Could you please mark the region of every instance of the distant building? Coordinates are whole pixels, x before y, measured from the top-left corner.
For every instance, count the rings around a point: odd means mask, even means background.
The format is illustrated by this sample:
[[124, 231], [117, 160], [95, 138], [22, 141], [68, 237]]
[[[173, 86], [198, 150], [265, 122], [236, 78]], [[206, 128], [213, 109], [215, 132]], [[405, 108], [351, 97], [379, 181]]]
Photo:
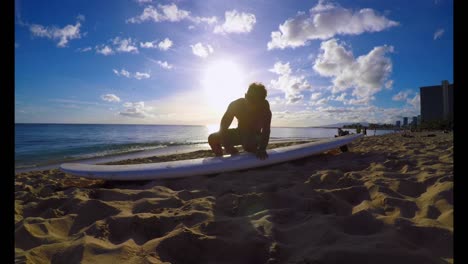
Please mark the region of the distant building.
[[417, 118], [417, 124], [418, 126], [421, 125], [421, 115], [418, 115]]
[[411, 125], [415, 126], [418, 125], [418, 117], [416, 116], [415, 115], [412, 119]]
[[405, 128], [408, 124], [408, 117], [403, 117], [403, 125]]
[[453, 84], [449, 84], [449, 81], [444, 80], [441, 85], [430, 86], [420, 87], [420, 94], [421, 116], [421, 122], [424, 122], [438, 120], [446, 120], [453, 121]]
[[399, 120], [397, 121], [396, 122], [396, 127], [401, 127], [401, 121]]

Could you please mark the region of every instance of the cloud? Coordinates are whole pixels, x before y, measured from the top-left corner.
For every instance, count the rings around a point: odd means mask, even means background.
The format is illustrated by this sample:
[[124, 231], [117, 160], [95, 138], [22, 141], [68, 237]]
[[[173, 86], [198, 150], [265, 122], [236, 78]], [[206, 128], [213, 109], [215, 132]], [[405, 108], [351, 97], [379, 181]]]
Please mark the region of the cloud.
[[[202, 23], [213, 24], [217, 23], [218, 19], [218, 18], [214, 16], [212, 17], [201, 17], [195, 16], [197, 17], [190, 17], [190, 20], [198, 24], [198, 23]], [[191, 29], [190, 26], [189, 25], [189, 29]], [[193, 24], [191, 27], [194, 27]]]
[[412, 91], [408, 90], [406, 91], [401, 91], [397, 93], [397, 94], [392, 97], [392, 100], [397, 101], [406, 101], [408, 97], [411, 92]]
[[136, 0], [134, 1], [140, 4], [145, 4], [150, 3], [153, 1], [151, 0]]
[[304, 76], [293, 75], [289, 63], [276, 62], [272, 69], [268, 70], [279, 75], [278, 79], [274, 80], [270, 82], [273, 89], [277, 89], [284, 92], [288, 103], [294, 103], [300, 101], [304, 96], [300, 93], [304, 90], [311, 88], [311, 86], [305, 78]]
[[215, 27], [213, 32], [222, 34], [229, 33], [246, 33], [252, 31], [253, 27], [256, 22], [256, 18], [254, 14], [246, 13], [240, 13], [235, 10], [230, 11], [225, 11], [225, 21], [222, 25], [218, 25]]
[[101, 95], [101, 99], [108, 102], [119, 102], [121, 101], [119, 97], [114, 94], [104, 94], [106, 95]]
[[378, 15], [373, 9], [367, 8], [354, 11], [350, 9], [346, 9], [336, 4], [328, 3], [323, 0], [319, 0], [318, 5], [309, 10], [309, 14], [300, 11], [294, 18], [287, 19], [283, 24], [279, 25], [279, 31], [275, 31], [271, 33], [271, 41], [267, 43], [268, 50], [278, 48], [283, 49], [289, 47], [295, 48], [306, 45], [309, 40], [319, 39], [323, 40], [331, 38], [336, 35], [357, 35], [366, 32], [378, 32], [390, 27], [396, 26], [400, 23], [387, 19], [386, 17]]
[[138, 80], [150, 78], [151, 77], [149, 73], [146, 73], [136, 72], [134, 76], [134, 78], [138, 79]]
[[441, 38], [445, 31], [443, 30], [445, 29], [439, 29], [434, 33], [433, 38], [435, 40], [436, 40], [440, 38]]
[[119, 71], [115, 69], [113, 69], [114, 74], [115, 74], [118, 76], [123, 76], [129, 78], [134, 78], [138, 80], [146, 79], [151, 77], [151, 75], [149, 73], [135, 72], [135, 74], [133, 74], [128, 71], [124, 69], [122, 69]]
[[392, 88], [394, 81], [392, 80], [387, 80], [389, 81], [385, 82], [385, 88], [389, 89], [393, 89]]
[[[54, 26], [50, 27], [46, 27], [38, 24], [34, 24], [30, 25], [29, 29], [33, 36], [39, 37], [43, 37], [48, 38], [54, 40], [58, 40], [57, 46], [62, 48], [67, 46], [70, 40], [75, 39], [80, 39], [81, 37], [80, 29], [81, 25], [79, 18], [75, 25], [67, 25], [62, 28], [58, 28]], [[84, 19], [84, 16], [81, 17]]]
[[418, 92], [413, 98], [407, 99], [407, 103], [411, 105], [416, 111], [420, 111], [420, 95]]
[[166, 38], [164, 40], [158, 43], [158, 48], [161, 50], [168, 50], [173, 44], [173, 43], [170, 39]]
[[321, 52], [316, 59], [313, 68], [316, 72], [325, 77], [331, 77], [333, 85], [331, 89], [333, 93], [343, 92], [349, 89], [353, 90], [351, 94], [357, 97], [356, 102], [361, 102], [373, 100], [373, 95], [381, 90], [392, 71], [392, 62], [389, 58], [384, 56], [389, 52], [393, 52], [393, 46], [382, 46], [374, 47], [368, 54], [360, 56], [355, 59], [351, 51], [346, 49], [344, 46], [339, 44], [335, 38], [321, 43]]
[[167, 69], [172, 69], [173, 67], [174, 66], [170, 64], [166, 61], [158, 61], [160, 60], [156, 61], [162, 68]]
[[111, 47], [110, 47], [106, 45], [101, 45], [101, 47], [97, 46], [95, 47], [96, 51], [96, 53], [106, 55], [104, 56], [110, 55], [114, 53]]
[[90, 46], [82, 48], [77, 48], [76, 51], [79, 52], [87, 52], [92, 50], [92, 47], [88, 47]]
[[114, 69], [113, 68], [113, 72], [118, 76], [123, 76], [128, 78], [132, 77], [131, 76], [130, 72], [126, 71], [125, 69], [121, 69], [120, 73], [118, 70]]
[[347, 94], [346, 93], [342, 93], [338, 96], [334, 96], [332, 95], [328, 97], [329, 100], [338, 101], [343, 102], [343, 103], [347, 102], [346, 98]]
[[[112, 44], [108, 45], [103, 44], [95, 46], [96, 53], [106, 55], [104, 56], [111, 55], [117, 52], [120, 53], [131, 53], [138, 54], [139, 52], [136, 42], [129, 37], [130, 38], [125, 38], [115, 37], [115, 38], [108, 40]], [[140, 45], [146, 45], [146, 43], [140, 43]]]
[[164, 51], [168, 50], [173, 44], [173, 42], [168, 38], [166, 38], [158, 43], [156, 42], [158, 41], [146, 42], [140, 42], [140, 47], [143, 48], [157, 48]]
[[318, 99], [322, 96], [322, 93], [318, 92], [316, 93], [312, 93], [311, 96], [311, 100], [315, 100], [314, 101]]
[[81, 14], [80, 14], [78, 15], [77, 15], [76, 19], [79, 21], [85, 21], [85, 16]]
[[130, 38], [124, 39], [126, 38], [121, 39], [120, 37], [115, 37], [112, 41], [112, 42], [116, 48], [116, 51], [121, 52], [138, 53], [138, 49], [136, 46], [135, 42]]
[[146, 7], [140, 15], [126, 20], [127, 23], [140, 23], [148, 21], [159, 22], [167, 21], [172, 22], [176, 22], [184, 20], [188, 20], [198, 24], [198, 23], [202, 23], [213, 24], [217, 22], [217, 18], [213, 16], [214, 17], [207, 17], [191, 16], [189, 11], [178, 8], [175, 3], [168, 5], [159, 5], [156, 7], [149, 5]]
[[143, 11], [141, 15], [128, 19], [127, 22], [132, 23], [141, 23], [145, 21], [151, 21], [158, 22], [167, 21], [174, 22], [189, 18], [190, 12], [185, 10], [179, 9], [174, 3], [169, 5], [158, 5], [158, 8], [156, 8], [151, 5], [147, 6]]
[[156, 48], [157, 46], [157, 45], [156, 41], [151, 41], [153, 42], [140, 42], [140, 47], [143, 48]]
[[192, 49], [193, 54], [200, 57], [205, 58], [209, 55], [214, 52], [214, 51], [211, 45], [207, 44], [209, 45], [204, 46], [204, 45], [200, 43], [196, 43], [195, 45], [190, 45]]
[[19, 43], [15, 42], [15, 48], [18, 48], [20, 46]]
[[119, 112], [119, 115], [125, 116], [133, 118], [143, 118], [152, 117], [152, 115], [147, 111], [151, 111], [151, 107], [145, 107], [145, 105], [143, 101], [139, 101], [141, 102], [129, 102], [122, 104], [125, 108], [125, 110], [121, 112]]

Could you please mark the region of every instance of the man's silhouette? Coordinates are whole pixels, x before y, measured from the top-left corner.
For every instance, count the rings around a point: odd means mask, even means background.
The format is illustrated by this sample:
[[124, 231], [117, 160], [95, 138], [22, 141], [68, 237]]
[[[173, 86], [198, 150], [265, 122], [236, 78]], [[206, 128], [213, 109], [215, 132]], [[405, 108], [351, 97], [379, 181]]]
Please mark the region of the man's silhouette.
[[[270, 131], [270, 127], [272, 115], [268, 101], [266, 100], [267, 92], [264, 85], [260, 83], [251, 83], [244, 98], [240, 98], [230, 103], [227, 110], [222, 118], [219, 131], [208, 136], [209, 145], [216, 156], [222, 156], [223, 152], [222, 145], [228, 154], [235, 155], [239, 151], [233, 146], [242, 145], [243, 149], [248, 152], [255, 153], [258, 158], [263, 160], [268, 157], [266, 150], [269, 141]], [[234, 129], [229, 129], [234, 117], [238, 119], [238, 127]]]

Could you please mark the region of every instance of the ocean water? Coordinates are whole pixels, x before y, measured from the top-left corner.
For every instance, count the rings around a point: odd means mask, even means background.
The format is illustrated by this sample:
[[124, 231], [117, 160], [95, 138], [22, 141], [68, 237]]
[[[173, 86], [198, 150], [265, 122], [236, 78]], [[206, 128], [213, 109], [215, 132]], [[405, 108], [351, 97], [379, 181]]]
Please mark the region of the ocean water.
[[[35, 168], [47, 165], [56, 164], [68, 161], [86, 160], [91, 163], [97, 159], [112, 157], [111, 161], [119, 158], [129, 158], [136, 153], [140, 156], [161, 153], [168, 153], [172, 150], [179, 151], [186, 151], [200, 149], [209, 149], [207, 142], [208, 135], [212, 132], [210, 128], [205, 126], [159, 125], [136, 125], [72, 124], [15, 124], [15, 169], [22, 169]], [[332, 137], [337, 133], [337, 129], [325, 128], [294, 128], [272, 127], [270, 138], [270, 142], [289, 140], [299, 140]], [[378, 130], [376, 135], [390, 132]], [[368, 135], [373, 135], [373, 131], [368, 131]]]

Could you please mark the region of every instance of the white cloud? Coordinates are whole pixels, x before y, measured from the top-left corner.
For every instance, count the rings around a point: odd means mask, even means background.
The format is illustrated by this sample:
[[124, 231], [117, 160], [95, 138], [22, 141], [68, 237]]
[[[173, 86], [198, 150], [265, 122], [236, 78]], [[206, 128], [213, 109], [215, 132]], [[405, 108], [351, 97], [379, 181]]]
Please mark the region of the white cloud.
[[347, 94], [346, 93], [342, 93], [338, 96], [332, 96], [334, 95], [329, 96], [329, 100], [339, 101], [344, 103], [347, 102], [346, 98]]
[[[212, 25], [210, 24], [215, 24], [218, 20], [218, 18], [214, 16], [212, 17], [200, 17], [196, 16], [198, 17], [190, 17], [190, 20], [198, 24], [203, 22]], [[189, 25], [189, 30], [190, 28], [190, 27]], [[195, 26], [191, 26], [192, 27], [194, 27]]]
[[179, 21], [188, 17], [189, 17], [190, 12], [185, 10], [180, 9], [174, 4], [170, 4], [172, 5], [158, 5], [159, 9], [160, 8], [163, 13], [163, 18], [172, 22]]
[[143, 48], [156, 48], [157, 46], [157, 45], [156, 41], [151, 41], [153, 42], [140, 42], [140, 47]]
[[96, 53], [106, 55], [104, 56], [110, 55], [114, 53], [112, 49], [112, 48], [107, 45], [102, 45], [101, 47], [97, 46], [95, 47], [96, 51]]
[[160, 60], [156, 61], [162, 68], [167, 69], [172, 69], [173, 67], [174, 66], [170, 64], [166, 61], [158, 61]]
[[389, 81], [385, 82], [385, 88], [390, 89], [392, 89], [394, 81], [392, 80], [387, 80]]
[[278, 80], [271, 80], [271, 85], [273, 89], [277, 89], [282, 91], [285, 93], [285, 97], [289, 103], [294, 103], [300, 101], [304, 96], [300, 93], [304, 90], [312, 87], [310, 85], [304, 76], [293, 75], [289, 63], [285, 63], [277, 62], [274, 66], [270, 71], [275, 73], [279, 75]]
[[149, 73], [135, 72], [135, 74], [133, 74], [128, 71], [124, 69], [122, 69], [119, 71], [115, 69], [113, 69], [114, 74], [115, 74], [118, 76], [123, 76], [129, 78], [134, 78], [138, 80], [146, 79], [151, 77], [151, 75]]
[[195, 45], [190, 45], [192, 49], [193, 54], [200, 57], [205, 58], [209, 55], [214, 52], [214, 51], [211, 45], [207, 44], [209, 45], [204, 46], [204, 45], [200, 43], [196, 43]]
[[318, 92], [316, 93], [312, 93], [311, 96], [311, 100], [315, 100], [314, 101], [319, 99], [320, 97], [321, 99], [322, 93]]
[[173, 44], [173, 42], [168, 38], [166, 38], [158, 43], [156, 42], [158, 41], [144, 42], [140, 42], [140, 47], [143, 48], [158, 48], [161, 50], [168, 50]]
[[79, 21], [85, 21], [85, 16], [81, 14], [80, 14], [75, 18]]
[[[134, 40], [131, 39], [133, 38], [124, 38], [116, 37], [108, 41], [112, 44], [110, 45], [105, 45], [103, 44], [95, 46], [96, 52], [96, 53], [105, 55], [105, 56], [114, 54], [115, 52], [122, 53], [131, 53], [138, 54], [139, 52], [137, 45]], [[140, 43], [140, 45], [146, 45], [146, 43]]]
[[214, 33], [222, 33], [220, 34], [229, 33], [246, 33], [252, 31], [253, 27], [256, 22], [256, 18], [254, 14], [246, 13], [240, 13], [235, 10], [230, 11], [225, 11], [225, 22], [221, 25], [217, 25], [214, 29]]
[[82, 48], [77, 48], [76, 51], [81, 52], [87, 52], [92, 50], [92, 47], [88, 47], [90, 46]]
[[159, 5], [156, 7], [149, 5], [146, 7], [140, 15], [126, 20], [127, 23], [141, 23], [146, 21], [161, 22], [165, 21], [176, 22], [183, 20], [188, 20], [198, 24], [198, 23], [202, 23], [213, 24], [217, 22], [217, 18], [213, 16], [214, 17], [207, 17], [191, 16], [189, 11], [178, 8], [175, 3], [168, 5]]
[[124, 108], [125, 107], [124, 111], [118, 113], [121, 114], [119, 115], [135, 118], [143, 118], [152, 117], [152, 113], [147, 112], [151, 110], [151, 107], [145, 107], [145, 105], [143, 101], [139, 101], [141, 102], [128, 102], [123, 104]]
[[271, 33], [271, 40], [267, 45], [269, 50], [276, 48], [283, 49], [289, 47], [298, 47], [306, 45], [308, 40], [320, 39], [325, 40], [339, 34], [344, 35], [355, 35], [367, 32], [378, 32], [390, 27], [398, 25], [399, 23], [388, 19], [379, 15], [372, 9], [367, 8], [355, 11], [351, 9], [346, 9], [336, 4], [328, 3], [323, 0], [319, 0], [318, 5], [309, 10], [309, 15], [304, 12], [300, 12], [293, 18], [287, 19], [283, 24], [279, 25], [279, 31], [275, 31]]
[[161, 50], [168, 50], [173, 44], [173, 43], [170, 39], [166, 38], [164, 40], [158, 43], [158, 48]]
[[124, 69], [121, 69], [120, 73], [118, 70], [114, 69], [113, 68], [113, 72], [118, 76], [123, 76], [129, 78], [131, 77], [130, 71], [129, 73], [127, 70]]
[[190, 12], [185, 10], [180, 9], [174, 4], [169, 5], [158, 5], [158, 9], [150, 5], [146, 7], [141, 15], [128, 19], [127, 22], [134, 23], [141, 23], [145, 21], [151, 21], [158, 22], [167, 21], [174, 22], [189, 18]]
[[138, 80], [150, 78], [151, 77], [149, 73], [146, 73], [136, 72], [134, 76], [134, 78], [138, 79]]
[[343, 92], [351, 88], [352, 95], [358, 98], [353, 102], [363, 102], [373, 100], [373, 95], [381, 90], [392, 71], [392, 61], [387, 57], [385, 57], [386, 53], [393, 52], [393, 46], [380, 46], [376, 47], [367, 54], [359, 57], [355, 59], [351, 51], [346, 50], [344, 46], [339, 44], [335, 38], [321, 43], [321, 52], [318, 56], [313, 67], [316, 72], [323, 76], [333, 78], [332, 93]]
[[106, 95], [101, 95], [101, 99], [108, 102], [119, 102], [121, 101], [119, 97], [117, 95], [113, 94], [104, 94]]
[[407, 99], [407, 103], [411, 105], [416, 111], [420, 111], [420, 95], [418, 92], [413, 98]]
[[151, 0], [136, 0], [134, 1], [140, 4], [143, 4], [150, 3], [153, 1]]
[[138, 49], [136, 46], [135, 42], [130, 38], [124, 39], [126, 38], [122, 39], [119, 37], [115, 37], [112, 41], [118, 52], [123, 52], [138, 53]]
[[411, 92], [412, 91], [408, 90], [406, 91], [401, 91], [397, 93], [397, 94], [392, 97], [392, 100], [397, 101], [406, 101], [408, 97]]
[[441, 38], [445, 31], [444, 29], [438, 29], [434, 34], [433, 39], [436, 40], [440, 38]]
[[45, 27], [41, 25], [37, 24], [32, 24], [29, 28], [33, 36], [40, 37], [44, 37], [55, 40], [58, 40], [57, 47], [66, 47], [70, 40], [77, 39], [81, 38], [80, 30], [81, 24], [78, 20], [75, 25], [68, 25], [62, 28], [58, 28], [54, 26], [50, 27]]

